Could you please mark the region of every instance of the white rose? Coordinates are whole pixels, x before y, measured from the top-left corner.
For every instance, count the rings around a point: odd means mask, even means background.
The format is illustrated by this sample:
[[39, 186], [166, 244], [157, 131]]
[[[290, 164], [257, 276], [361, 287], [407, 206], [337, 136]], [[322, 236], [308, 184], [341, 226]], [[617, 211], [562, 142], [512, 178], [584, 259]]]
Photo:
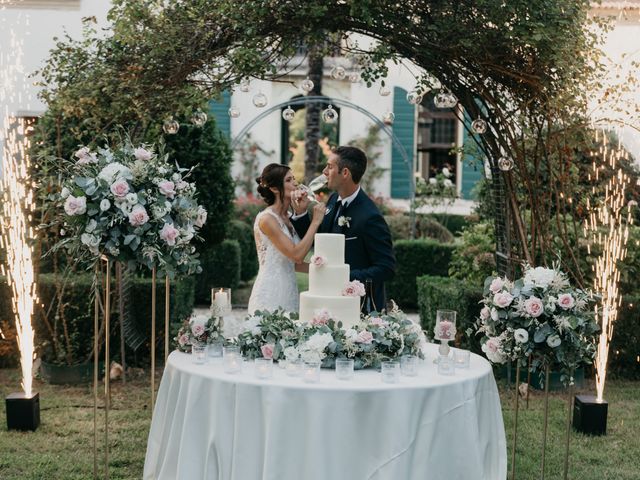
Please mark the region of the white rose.
[[72, 196], [74, 195], [69, 195], [65, 202], [64, 207], [65, 213], [70, 216], [77, 215], [83, 215], [86, 211], [86, 197], [82, 196], [78, 197]]
[[151, 159], [153, 155], [153, 153], [141, 147], [139, 148], [134, 149], [134, 155], [137, 160], [143, 161], [147, 161]]
[[201, 228], [205, 224], [207, 217], [207, 212], [202, 206], [198, 206], [195, 222], [196, 227]]
[[480, 312], [480, 317], [482, 320], [486, 320], [490, 317], [491, 313], [490, 309], [486, 306], [482, 308]]
[[557, 347], [561, 344], [561, 340], [559, 336], [554, 334], [547, 337], [546, 342], [547, 343], [549, 347], [553, 348]]
[[134, 205], [138, 203], [138, 198], [137, 194], [132, 192], [133, 193], [128, 193], [126, 196], [126, 200], [129, 204]]
[[491, 308], [490, 316], [493, 321], [498, 321], [499, 319], [498, 311], [494, 308]]
[[554, 280], [556, 276], [555, 270], [543, 267], [537, 267], [532, 269], [528, 269], [525, 274], [524, 279], [525, 284], [532, 284], [538, 287], [545, 288], [549, 286]]
[[65, 187], [61, 190], [61, 194], [60, 195], [62, 199], [67, 199], [70, 194], [69, 188]]
[[85, 228], [85, 232], [90, 233], [91, 233], [95, 230], [97, 226], [97, 222], [93, 219], [91, 219], [87, 224]]
[[448, 179], [445, 179], [443, 183], [445, 187], [449, 188], [454, 186], [451, 180], [447, 178]]
[[445, 166], [442, 170], [442, 174], [447, 178], [451, 176], [450, 170], [446, 167]]
[[129, 180], [133, 178], [131, 170], [127, 167], [118, 162], [114, 162], [107, 165], [102, 169], [98, 175], [98, 179], [99, 178], [110, 184], [114, 183], [117, 179], [125, 179]]
[[438, 184], [437, 183], [437, 179], [435, 177], [431, 177], [430, 179], [429, 177], [429, 184], [434, 185]]
[[527, 330], [520, 328], [521, 329], [516, 329], [514, 332], [514, 338], [517, 343], [525, 343], [528, 341], [529, 337]]
[[109, 200], [107, 199], [103, 199], [100, 204], [100, 208], [103, 212], [108, 210], [111, 206], [111, 204]]
[[98, 246], [100, 242], [100, 237], [87, 233], [83, 233], [81, 236], [81, 242], [91, 248], [94, 248]]
[[290, 361], [291, 360], [295, 360], [299, 358], [300, 354], [297, 348], [293, 347], [294, 346], [290, 346], [285, 348], [283, 352], [286, 359]]

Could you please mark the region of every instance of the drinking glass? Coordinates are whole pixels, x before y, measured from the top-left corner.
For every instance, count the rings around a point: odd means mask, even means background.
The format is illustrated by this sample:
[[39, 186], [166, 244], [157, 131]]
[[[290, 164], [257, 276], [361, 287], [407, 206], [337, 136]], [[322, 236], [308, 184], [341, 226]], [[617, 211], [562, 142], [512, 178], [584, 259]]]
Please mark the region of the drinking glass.
[[470, 368], [470, 351], [466, 350], [458, 349], [454, 349], [453, 353], [454, 359], [453, 357], [455, 368], [462, 368], [466, 369]]
[[402, 355], [400, 363], [401, 371], [402, 375], [412, 377], [418, 375], [417, 366], [418, 366], [417, 357], [413, 355]]
[[204, 364], [206, 357], [206, 345], [202, 344], [192, 344], [192, 362], [195, 364]]
[[320, 376], [320, 371], [321, 361], [314, 361], [310, 362], [308, 361], [304, 363], [302, 375], [304, 382], [309, 383], [315, 383], [319, 382]]
[[254, 373], [257, 379], [268, 379], [272, 378], [273, 374], [273, 360], [270, 358], [256, 358], [254, 361]]
[[349, 380], [353, 378], [354, 372], [354, 359], [336, 359], [335, 367], [336, 373], [336, 377], [341, 380]]
[[438, 374], [446, 376], [451, 376], [455, 374], [454, 362], [452, 358], [441, 356], [438, 365]]
[[322, 189], [326, 184], [328, 180], [324, 173], [312, 179], [308, 186], [303, 184], [299, 184], [296, 189], [292, 194], [292, 203], [296, 208], [299, 196], [303, 193], [306, 193], [308, 198], [312, 202], [316, 202], [315, 193]]
[[208, 344], [207, 349], [207, 354], [210, 361], [214, 359], [221, 358], [223, 355], [223, 342], [219, 340], [215, 340]]
[[381, 361], [381, 376], [382, 382], [394, 384], [399, 382], [400, 376], [400, 365], [398, 361], [392, 360], [387, 361]]
[[224, 372], [231, 374], [239, 373], [242, 369], [242, 358], [239, 347], [235, 346], [228, 346], [223, 348], [223, 364]]
[[285, 372], [287, 376], [294, 377], [298, 377], [302, 374], [303, 368], [303, 361], [299, 358], [297, 359], [287, 360], [285, 366]]

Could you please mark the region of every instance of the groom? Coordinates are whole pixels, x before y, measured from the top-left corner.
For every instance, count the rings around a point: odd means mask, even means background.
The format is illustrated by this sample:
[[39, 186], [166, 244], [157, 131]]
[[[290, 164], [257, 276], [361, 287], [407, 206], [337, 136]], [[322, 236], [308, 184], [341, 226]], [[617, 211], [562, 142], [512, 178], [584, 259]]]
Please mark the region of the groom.
[[[328, 188], [335, 191], [329, 198], [323, 222], [318, 229], [318, 233], [340, 233], [345, 235], [345, 262], [350, 265], [350, 280], [359, 280], [364, 284], [366, 279], [371, 279], [373, 283], [373, 293], [375, 305], [378, 312], [386, 307], [386, 300], [384, 282], [391, 279], [395, 272], [395, 260], [389, 228], [376, 205], [361, 188], [359, 183], [366, 170], [367, 160], [365, 153], [356, 147], [341, 146], [332, 150], [323, 173], [328, 177]], [[306, 211], [309, 201], [305, 196], [296, 206], [292, 222], [300, 237], [304, 236], [310, 224], [310, 219]]]

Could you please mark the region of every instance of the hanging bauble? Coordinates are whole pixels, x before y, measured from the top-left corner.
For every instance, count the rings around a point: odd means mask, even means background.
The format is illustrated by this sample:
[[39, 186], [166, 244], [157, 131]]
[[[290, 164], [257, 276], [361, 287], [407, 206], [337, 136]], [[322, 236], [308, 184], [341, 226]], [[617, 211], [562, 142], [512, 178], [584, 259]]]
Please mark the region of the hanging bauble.
[[391, 94], [391, 90], [385, 85], [381, 85], [379, 91], [379, 95], [385, 97], [390, 95]]
[[286, 109], [282, 111], [282, 117], [285, 121], [289, 122], [293, 120], [295, 116], [295, 111], [289, 106], [288, 105]]
[[434, 104], [436, 108], [447, 108], [446, 105], [448, 104], [447, 100], [447, 94], [444, 92], [440, 92], [434, 96]]
[[498, 161], [498, 165], [499, 169], [506, 172], [512, 170], [514, 166], [514, 163], [512, 159], [505, 157], [501, 157]]
[[301, 82], [300, 87], [303, 91], [307, 93], [312, 91], [314, 87], [314, 82], [308, 78], [306, 78]]
[[353, 83], [357, 83], [360, 81], [361, 77], [359, 72], [357, 71], [353, 71], [349, 73], [348, 78], [349, 82]]
[[174, 121], [173, 116], [170, 116], [164, 121], [163, 126], [163, 130], [166, 134], [171, 135], [178, 133], [179, 129], [179, 124], [175, 119]]
[[267, 97], [261, 92], [259, 92], [253, 97], [252, 101], [255, 107], [262, 108], [267, 105], [268, 101]]
[[338, 119], [338, 112], [334, 109], [333, 109], [332, 105], [328, 105], [328, 108], [323, 111], [322, 114], [322, 118], [325, 123], [332, 124], [336, 123]]
[[446, 96], [446, 107], [444, 108], [453, 108], [457, 106], [458, 101], [457, 97], [453, 94], [449, 92]]
[[342, 80], [346, 77], [346, 73], [344, 68], [340, 66], [336, 66], [332, 69], [331, 73], [331, 77], [337, 80]]
[[485, 133], [487, 129], [487, 125], [486, 121], [479, 117], [472, 122], [471, 127], [474, 133], [479, 134], [483, 134]]
[[237, 118], [240, 116], [240, 112], [237, 108], [233, 107], [231, 107], [230, 109], [229, 107], [228, 113], [231, 118]]
[[386, 125], [392, 125], [395, 119], [395, 114], [392, 112], [386, 112], [383, 117], [383, 123]]
[[199, 109], [191, 116], [191, 121], [195, 126], [199, 127], [203, 127], [206, 122], [208, 118], [206, 113]]
[[250, 82], [248, 78], [245, 78], [241, 81], [240, 86], [240, 91], [245, 93], [249, 92], [250, 88]]
[[409, 92], [408, 92], [406, 97], [408, 102], [409, 103], [413, 105], [420, 104], [422, 101], [422, 96], [418, 91], [414, 90]]

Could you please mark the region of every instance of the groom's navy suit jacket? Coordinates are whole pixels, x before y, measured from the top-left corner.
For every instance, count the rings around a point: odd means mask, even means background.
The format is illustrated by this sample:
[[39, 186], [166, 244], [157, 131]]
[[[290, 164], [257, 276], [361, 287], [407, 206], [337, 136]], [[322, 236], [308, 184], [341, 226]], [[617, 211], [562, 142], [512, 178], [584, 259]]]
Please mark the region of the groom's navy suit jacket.
[[[350, 280], [359, 280], [364, 284], [366, 279], [371, 279], [373, 283], [375, 304], [378, 311], [386, 307], [386, 299], [384, 282], [393, 278], [395, 271], [395, 260], [389, 228], [378, 208], [362, 189], [351, 203], [341, 210], [339, 216], [349, 217], [348, 225], [338, 226], [335, 220], [335, 211], [338, 194], [334, 192], [329, 198], [324, 219], [317, 233], [340, 233], [345, 235], [345, 263], [350, 264]], [[294, 227], [301, 238], [306, 234], [310, 224], [309, 214], [292, 221]]]

